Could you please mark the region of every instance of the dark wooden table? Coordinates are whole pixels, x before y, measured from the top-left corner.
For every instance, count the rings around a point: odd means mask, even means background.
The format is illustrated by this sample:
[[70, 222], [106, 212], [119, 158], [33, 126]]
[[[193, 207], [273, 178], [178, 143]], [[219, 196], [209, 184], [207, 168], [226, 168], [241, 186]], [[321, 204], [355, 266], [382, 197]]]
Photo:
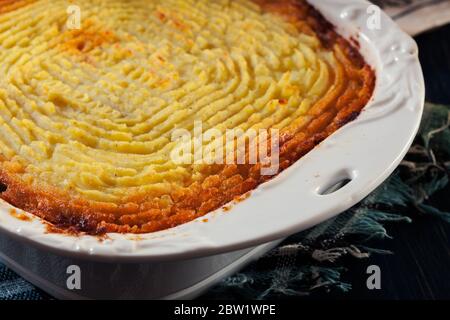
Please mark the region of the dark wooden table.
[[[317, 294], [310, 298], [367, 299], [450, 299], [450, 224], [433, 217], [416, 217], [413, 224], [401, 224], [388, 226], [388, 231], [395, 239], [383, 241], [382, 247], [394, 251], [395, 255], [375, 255], [368, 259], [362, 260], [350, 259], [347, 265], [349, 270], [343, 277], [353, 284], [353, 290], [347, 293], [335, 292], [328, 294]], [[426, 81], [427, 100], [431, 102], [450, 105], [450, 25], [441, 28], [416, 37], [420, 50], [420, 57]], [[367, 277], [366, 270], [368, 266], [373, 264], [378, 265], [381, 270], [381, 290], [371, 291], [367, 289], [366, 282]], [[432, 202], [441, 209], [450, 212], [450, 186], [433, 197]]]

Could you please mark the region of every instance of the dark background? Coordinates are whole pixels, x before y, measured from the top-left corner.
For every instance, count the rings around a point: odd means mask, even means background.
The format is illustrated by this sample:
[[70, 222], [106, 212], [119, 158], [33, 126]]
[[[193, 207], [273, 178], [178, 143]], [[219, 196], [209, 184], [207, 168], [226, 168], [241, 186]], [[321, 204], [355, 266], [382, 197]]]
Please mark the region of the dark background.
[[[410, 224], [392, 224], [387, 226], [388, 232], [395, 239], [383, 241], [380, 246], [394, 252], [394, 255], [374, 255], [370, 258], [361, 260], [349, 259], [346, 264], [348, 271], [343, 275], [343, 280], [352, 283], [353, 289], [349, 292], [314, 293], [310, 298], [367, 299], [450, 299], [450, 224], [437, 218], [421, 216], [412, 212], [414, 222]], [[450, 105], [450, 25], [426, 33], [416, 37], [420, 51], [420, 58], [425, 77], [427, 102]], [[381, 290], [368, 290], [366, 286], [366, 280], [368, 276], [366, 272], [367, 267], [373, 264], [378, 265], [381, 270]], [[431, 198], [431, 203], [442, 210], [450, 212], [450, 186], [444, 189]]]

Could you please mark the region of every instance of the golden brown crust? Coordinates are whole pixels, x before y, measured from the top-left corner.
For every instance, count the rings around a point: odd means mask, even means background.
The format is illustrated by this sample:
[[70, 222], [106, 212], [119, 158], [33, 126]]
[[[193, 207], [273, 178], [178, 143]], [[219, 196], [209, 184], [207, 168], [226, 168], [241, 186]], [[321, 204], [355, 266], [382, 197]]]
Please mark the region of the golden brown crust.
[[36, 0], [0, 0], [0, 14], [2, 14], [16, 10], [29, 4], [35, 1]]
[[[123, 204], [100, 203], [71, 197], [62, 191], [54, 189], [38, 189], [29, 185], [18, 179], [14, 172], [20, 172], [21, 168], [4, 161], [0, 170], [0, 188], [7, 189], [0, 193], [2, 198], [17, 207], [40, 217], [60, 227], [75, 231], [81, 231], [93, 234], [101, 234], [107, 232], [120, 232], [145, 233], [170, 228], [192, 220], [220, 207], [251, 190], [271, 178], [260, 174], [260, 165], [215, 165], [204, 168], [212, 174], [202, 183], [195, 183], [184, 189], [170, 194], [173, 204], [168, 204], [160, 199], [148, 198], [146, 194], [135, 195], [126, 200]], [[373, 70], [366, 64], [356, 48], [336, 33], [332, 25], [327, 22], [318, 11], [303, 2], [291, 0], [280, 1], [262, 0], [253, 0], [265, 10], [273, 13], [280, 14], [306, 32], [313, 32], [318, 35], [323, 45], [328, 48], [339, 46], [350, 65], [359, 69], [357, 77], [361, 79], [361, 88], [357, 93], [349, 89], [336, 99], [326, 104], [316, 104], [311, 112], [317, 116], [304, 131], [284, 133], [280, 140], [280, 172], [288, 167], [312, 149], [336, 130], [357, 117], [372, 95], [375, 84], [375, 76]], [[29, 1], [12, 1], [2, 0], [0, 4], [0, 12], [6, 8], [13, 8], [15, 3], [24, 3]], [[72, 44], [76, 50], [82, 50], [76, 36]], [[352, 72], [349, 67], [348, 74]]]

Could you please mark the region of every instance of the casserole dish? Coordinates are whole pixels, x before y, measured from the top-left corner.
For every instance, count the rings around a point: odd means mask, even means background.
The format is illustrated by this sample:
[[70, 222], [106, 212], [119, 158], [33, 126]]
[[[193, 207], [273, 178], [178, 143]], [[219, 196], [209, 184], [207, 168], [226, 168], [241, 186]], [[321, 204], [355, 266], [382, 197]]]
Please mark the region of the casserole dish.
[[[407, 151], [418, 129], [424, 101], [424, 85], [416, 46], [413, 40], [399, 29], [385, 14], [371, 10], [368, 2], [361, 0], [324, 0], [313, 4], [330, 21], [336, 26], [340, 34], [359, 43], [361, 52], [366, 60], [376, 71], [377, 81], [373, 97], [358, 118], [335, 133], [277, 177], [255, 189], [247, 200], [232, 205], [231, 211], [220, 209], [192, 222], [170, 229], [150, 234], [108, 234], [101, 238], [88, 235], [73, 235], [49, 232], [48, 227], [43, 221], [26, 213], [11, 214], [12, 206], [2, 201], [0, 216], [0, 230], [2, 259], [21, 275], [59, 297], [116, 298], [133, 298], [192, 297], [221, 277], [233, 271], [270, 248], [280, 239], [321, 222], [347, 209], [365, 197], [393, 171]], [[79, 292], [70, 291], [66, 286], [67, 268], [71, 265], [81, 266], [83, 281]], [[349, 182], [333, 193], [326, 192], [341, 181]], [[379, 26], [368, 23], [379, 13]]]

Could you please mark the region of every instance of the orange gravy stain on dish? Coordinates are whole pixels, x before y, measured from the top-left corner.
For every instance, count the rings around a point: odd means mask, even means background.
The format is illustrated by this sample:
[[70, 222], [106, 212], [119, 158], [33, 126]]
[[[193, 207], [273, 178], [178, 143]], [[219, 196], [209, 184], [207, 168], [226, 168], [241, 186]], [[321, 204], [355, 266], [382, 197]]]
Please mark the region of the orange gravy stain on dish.
[[234, 198], [234, 202], [237, 203], [241, 202], [247, 199], [251, 196], [251, 192], [246, 192], [248, 193], [245, 193], [241, 195], [237, 196]]
[[9, 211], [10, 215], [20, 220], [25, 221], [30, 221], [32, 220], [29, 216], [22, 212], [19, 212], [15, 209], [10, 209]]
[[[73, 229], [66, 229], [60, 228], [54, 225], [49, 223], [45, 223], [46, 230], [45, 233], [48, 234], [57, 234], [78, 237], [82, 235], [86, 235], [86, 233], [78, 231], [79, 230]], [[109, 235], [105, 233], [103, 234], [93, 235], [99, 242], [103, 242], [107, 240], [111, 240], [112, 239], [108, 236]]]
[[47, 223], [46, 224], [46, 234], [69, 234], [69, 232], [68, 231], [57, 227], [51, 224]]
[[225, 212], [229, 212], [233, 207], [235, 205], [249, 198], [251, 194], [251, 192], [246, 192], [248, 193], [234, 197], [233, 201], [229, 204], [225, 206], [222, 207], [222, 210]]

